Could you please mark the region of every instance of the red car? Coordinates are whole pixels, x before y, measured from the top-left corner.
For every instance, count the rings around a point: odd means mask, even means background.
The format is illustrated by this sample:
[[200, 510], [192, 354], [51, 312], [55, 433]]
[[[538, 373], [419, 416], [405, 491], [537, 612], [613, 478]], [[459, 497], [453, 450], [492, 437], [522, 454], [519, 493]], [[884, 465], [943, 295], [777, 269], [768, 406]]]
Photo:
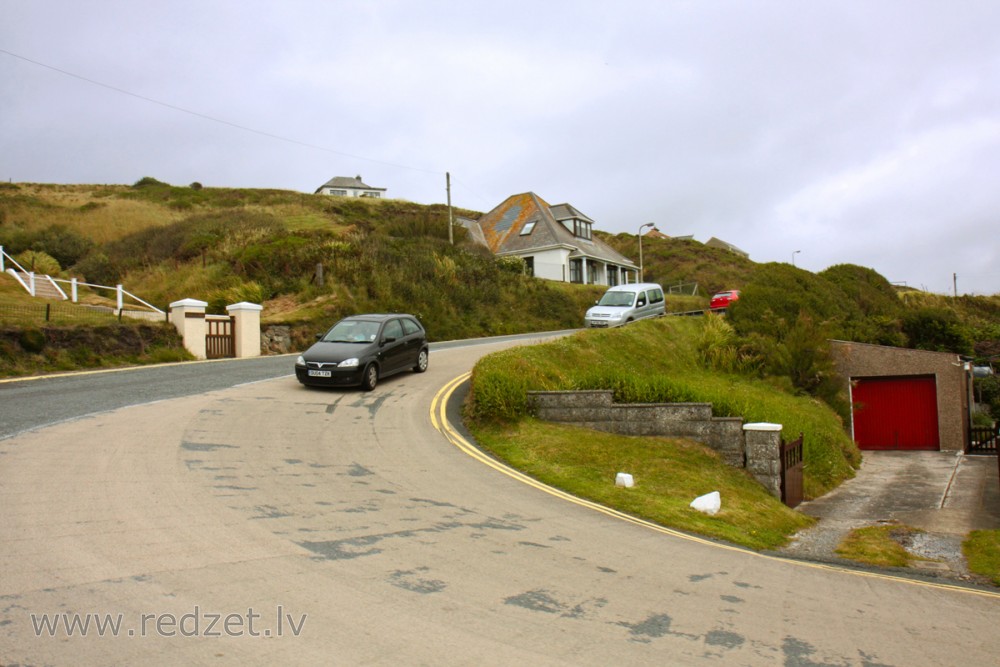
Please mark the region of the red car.
[[740, 294], [739, 290], [730, 290], [717, 293], [712, 298], [710, 304], [710, 310], [725, 310], [733, 302], [739, 299]]

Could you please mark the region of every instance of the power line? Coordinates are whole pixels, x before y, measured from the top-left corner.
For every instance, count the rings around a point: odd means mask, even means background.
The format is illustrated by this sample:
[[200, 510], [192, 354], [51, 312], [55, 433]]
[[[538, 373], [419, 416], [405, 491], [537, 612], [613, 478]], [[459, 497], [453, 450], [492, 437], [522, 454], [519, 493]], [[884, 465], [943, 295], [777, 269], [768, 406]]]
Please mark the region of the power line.
[[438, 175], [442, 175], [446, 172], [433, 170], [390, 162], [343, 152], [256, 129], [142, 95], [65, 70], [0, 48], [0, 52], [14, 58], [58, 73], [72, 78], [153, 104], [243, 131], [276, 140], [341, 156], [403, 169]]

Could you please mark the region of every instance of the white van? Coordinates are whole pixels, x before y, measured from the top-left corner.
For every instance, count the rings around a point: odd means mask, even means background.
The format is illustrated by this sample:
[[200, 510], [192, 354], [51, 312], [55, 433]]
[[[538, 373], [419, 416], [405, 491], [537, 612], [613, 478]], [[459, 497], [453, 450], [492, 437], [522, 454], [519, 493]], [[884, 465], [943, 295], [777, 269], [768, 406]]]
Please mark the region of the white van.
[[640, 319], [665, 315], [664, 295], [661, 285], [653, 283], [635, 283], [619, 285], [609, 288], [599, 301], [585, 313], [585, 326], [589, 328], [596, 327], [602, 328], [619, 326]]

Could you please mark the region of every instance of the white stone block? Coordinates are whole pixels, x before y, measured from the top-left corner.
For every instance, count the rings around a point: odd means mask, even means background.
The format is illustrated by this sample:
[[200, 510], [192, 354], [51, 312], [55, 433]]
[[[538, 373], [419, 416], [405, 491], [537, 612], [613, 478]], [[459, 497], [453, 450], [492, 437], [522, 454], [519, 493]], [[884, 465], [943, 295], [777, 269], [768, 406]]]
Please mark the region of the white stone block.
[[634, 484], [634, 480], [631, 474], [619, 472], [616, 476], [616, 481], [615, 483], [617, 487], [633, 488]]
[[721, 508], [721, 497], [718, 491], [713, 492], [700, 496], [690, 503], [690, 507], [697, 510], [710, 515], [715, 515]]

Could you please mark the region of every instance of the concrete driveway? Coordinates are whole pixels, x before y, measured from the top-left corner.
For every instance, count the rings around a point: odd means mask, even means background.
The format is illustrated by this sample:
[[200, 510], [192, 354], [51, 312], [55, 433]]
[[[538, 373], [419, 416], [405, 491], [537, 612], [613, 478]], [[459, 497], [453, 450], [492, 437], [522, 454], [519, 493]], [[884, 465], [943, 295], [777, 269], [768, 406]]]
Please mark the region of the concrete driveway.
[[821, 519], [816, 525], [798, 534], [793, 542], [781, 551], [785, 555], [811, 560], [849, 564], [835, 553], [836, 546], [852, 529], [889, 523], [899, 523], [925, 531], [906, 546], [911, 553], [930, 560], [917, 562], [915, 566], [903, 571], [919, 575], [982, 583], [978, 577], [969, 573], [960, 545], [971, 530], [1000, 529], [1000, 478], [996, 456], [967, 456], [959, 452], [903, 451], [866, 451], [862, 466], [855, 477], [821, 498], [801, 504], [798, 510]]

